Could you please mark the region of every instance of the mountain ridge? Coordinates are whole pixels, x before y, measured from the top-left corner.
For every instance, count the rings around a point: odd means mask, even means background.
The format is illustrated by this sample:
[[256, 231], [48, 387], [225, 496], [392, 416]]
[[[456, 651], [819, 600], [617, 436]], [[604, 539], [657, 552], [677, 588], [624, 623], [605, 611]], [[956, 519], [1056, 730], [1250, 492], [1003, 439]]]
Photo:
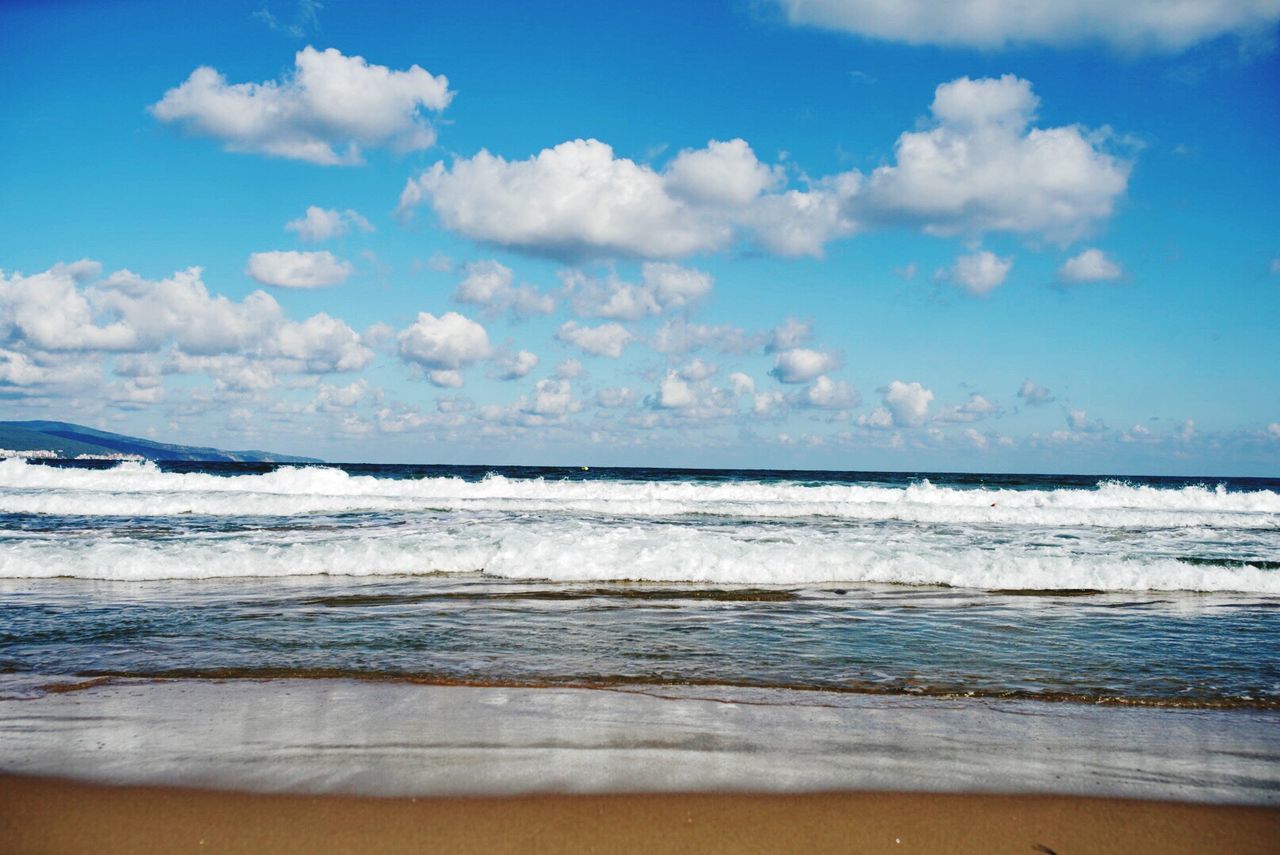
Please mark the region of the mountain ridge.
[[165, 443], [101, 430], [67, 422], [44, 420], [0, 421], [0, 448], [16, 451], [52, 451], [62, 458], [73, 458], [79, 455], [137, 455], [152, 461], [313, 463], [322, 463], [321, 459], [256, 450], [227, 450], [211, 447]]

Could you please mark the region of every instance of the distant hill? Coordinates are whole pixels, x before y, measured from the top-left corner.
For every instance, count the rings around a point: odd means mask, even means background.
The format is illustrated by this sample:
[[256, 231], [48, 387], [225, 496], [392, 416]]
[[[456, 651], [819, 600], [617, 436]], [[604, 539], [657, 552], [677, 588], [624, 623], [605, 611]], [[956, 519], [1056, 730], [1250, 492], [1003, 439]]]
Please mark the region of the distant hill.
[[97, 455], [122, 454], [137, 455], [155, 461], [320, 463], [319, 459], [279, 454], [255, 450], [229, 451], [208, 447], [195, 447], [170, 444], [108, 432], [70, 423], [53, 421], [0, 421], [0, 448], [21, 451], [43, 450], [57, 453], [59, 457], [72, 458], [82, 454]]

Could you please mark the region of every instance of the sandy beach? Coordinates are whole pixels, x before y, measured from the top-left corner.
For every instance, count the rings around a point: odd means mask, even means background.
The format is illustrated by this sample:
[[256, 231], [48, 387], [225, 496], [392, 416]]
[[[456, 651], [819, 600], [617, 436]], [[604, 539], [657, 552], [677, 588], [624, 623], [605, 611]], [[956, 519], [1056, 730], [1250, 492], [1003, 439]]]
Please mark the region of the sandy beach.
[[10, 853], [291, 852], [714, 852], [838, 851], [1094, 853], [1273, 852], [1280, 837], [1280, 809], [1218, 806], [1071, 797], [865, 792], [792, 795], [672, 794], [384, 799], [337, 796], [266, 795], [156, 787], [111, 787], [46, 778], [0, 775], [0, 832]]

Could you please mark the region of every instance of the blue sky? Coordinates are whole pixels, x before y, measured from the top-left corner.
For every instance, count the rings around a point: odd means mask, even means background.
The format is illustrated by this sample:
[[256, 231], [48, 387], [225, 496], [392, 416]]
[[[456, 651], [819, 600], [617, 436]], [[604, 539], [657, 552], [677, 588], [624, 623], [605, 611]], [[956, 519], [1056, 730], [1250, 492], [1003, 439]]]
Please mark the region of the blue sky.
[[271, 449], [360, 461], [1277, 475], [1280, 470], [1280, 157], [1280, 62], [1277, 0], [1119, 4], [1080, 0], [1019, 14], [1014, 3], [903, 3], [891, 16], [867, 0], [618, 4], [443, 4], [236, 2], [185, 4], [122, 2], [9, 3], [0, 8], [0, 160], [0, 408], [6, 418], [59, 418], [176, 441]]

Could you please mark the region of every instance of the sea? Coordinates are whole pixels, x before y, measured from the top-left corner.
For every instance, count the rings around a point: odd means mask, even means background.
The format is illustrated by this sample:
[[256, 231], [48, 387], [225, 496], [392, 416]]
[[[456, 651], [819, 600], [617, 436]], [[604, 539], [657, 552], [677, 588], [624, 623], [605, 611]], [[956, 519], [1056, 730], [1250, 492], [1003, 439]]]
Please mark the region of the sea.
[[0, 461], [0, 769], [138, 783], [179, 783], [247, 789], [392, 794], [670, 789], [1001, 789], [1280, 804], [1280, 479], [553, 467], [7, 461]]

